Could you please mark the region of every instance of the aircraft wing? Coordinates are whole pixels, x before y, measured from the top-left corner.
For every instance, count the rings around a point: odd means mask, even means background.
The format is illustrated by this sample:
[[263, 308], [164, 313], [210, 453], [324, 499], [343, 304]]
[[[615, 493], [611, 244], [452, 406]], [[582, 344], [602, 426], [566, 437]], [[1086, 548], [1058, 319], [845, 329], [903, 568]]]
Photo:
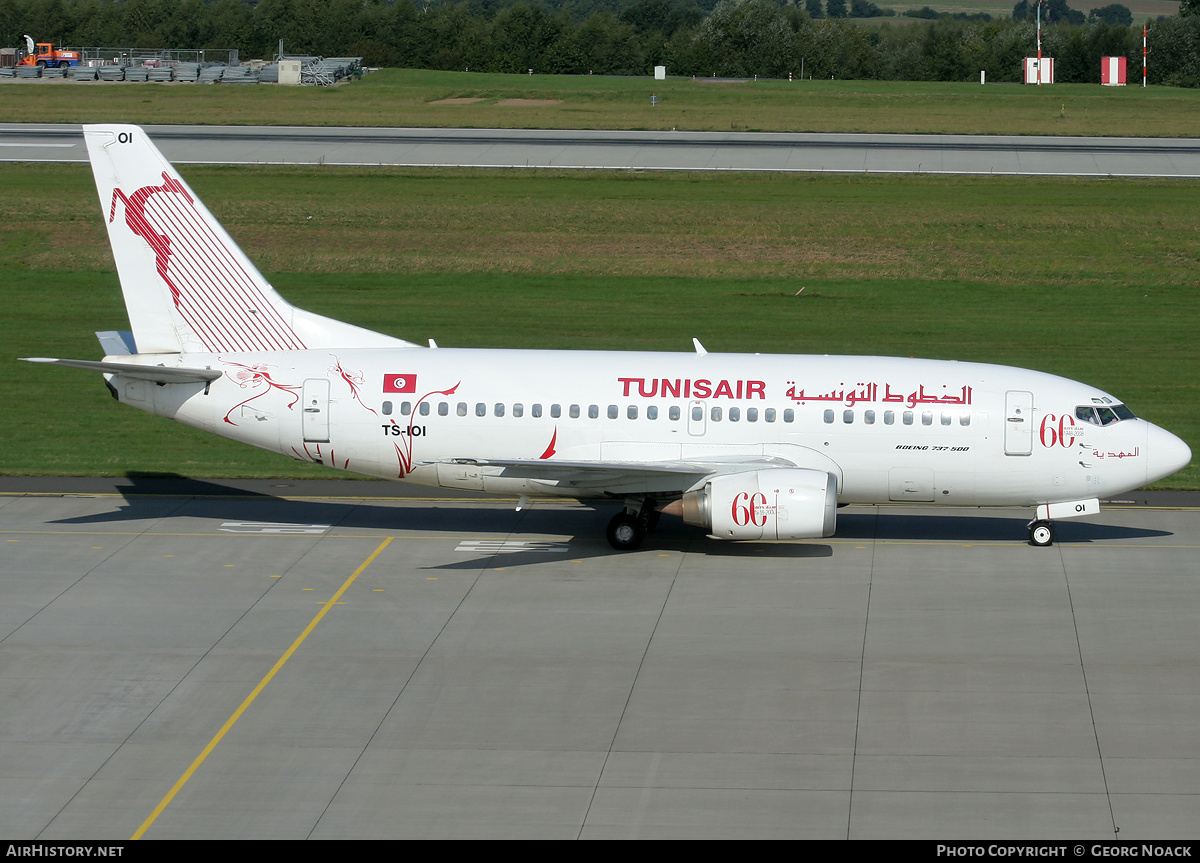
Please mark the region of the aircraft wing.
[[774, 468], [796, 467], [795, 463], [776, 456], [748, 455], [744, 458], [726, 456], [675, 461], [572, 461], [552, 459], [505, 459], [471, 458], [440, 459], [423, 464], [438, 464], [439, 473], [448, 478], [460, 475], [464, 486], [476, 479], [490, 476], [544, 483], [550, 488], [612, 494], [643, 494], [680, 495], [712, 476]]

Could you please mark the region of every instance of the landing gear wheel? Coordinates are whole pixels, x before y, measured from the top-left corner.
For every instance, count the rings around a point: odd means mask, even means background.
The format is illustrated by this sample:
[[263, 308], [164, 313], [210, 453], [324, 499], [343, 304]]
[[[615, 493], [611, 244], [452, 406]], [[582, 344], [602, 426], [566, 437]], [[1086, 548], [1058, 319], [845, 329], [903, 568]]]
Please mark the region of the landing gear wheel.
[[1031, 523], [1029, 527], [1031, 545], [1043, 547], [1052, 545], [1054, 541], [1055, 535], [1053, 524], [1049, 521], [1042, 520], [1038, 520]]
[[623, 511], [613, 517], [607, 528], [607, 538], [611, 546], [618, 551], [625, 551], [634, 550], [642, 544], [646, 534], [645, 526], [639, 518], [627, 512]]

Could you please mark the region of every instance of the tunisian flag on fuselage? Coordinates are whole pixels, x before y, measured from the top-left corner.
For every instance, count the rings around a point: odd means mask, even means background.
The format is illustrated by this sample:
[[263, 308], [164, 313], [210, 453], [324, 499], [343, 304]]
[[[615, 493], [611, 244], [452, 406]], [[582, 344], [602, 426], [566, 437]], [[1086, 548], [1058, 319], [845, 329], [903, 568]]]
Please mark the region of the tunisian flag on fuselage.
[[416, 374], [397, 374], [385, 374], [383, 384], [383, 393], [415, 393], [416, 389]]

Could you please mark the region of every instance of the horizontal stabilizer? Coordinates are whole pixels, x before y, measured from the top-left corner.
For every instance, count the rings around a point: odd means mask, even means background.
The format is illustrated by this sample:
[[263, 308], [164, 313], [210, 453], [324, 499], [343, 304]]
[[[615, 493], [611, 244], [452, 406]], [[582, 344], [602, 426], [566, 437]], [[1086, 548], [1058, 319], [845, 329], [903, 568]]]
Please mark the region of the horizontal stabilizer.
[[53, 364], [110, 374], [117, 374], [127, 377], [161, 383], [209, 382], [222, 376], [223, 372], [218, 370], [144, 365], [140, 364], [36, 357], [20, 359], [30, 362]]

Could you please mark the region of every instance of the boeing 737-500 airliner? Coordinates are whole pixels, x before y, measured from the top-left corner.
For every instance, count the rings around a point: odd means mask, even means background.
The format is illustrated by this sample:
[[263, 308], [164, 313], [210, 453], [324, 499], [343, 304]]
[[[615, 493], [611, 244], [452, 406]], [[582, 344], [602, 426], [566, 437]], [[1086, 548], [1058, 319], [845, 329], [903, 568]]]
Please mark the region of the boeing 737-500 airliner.
[[689, 353], [480, 350], [425, 347], [296, 309], [274, 290], [138, 126], [92, 124], [84, 133], [133, 332], [99, 332], [104, 360], [34, 359], [101, 372], [114, 396], [123, 403], [258, 447], [341, 470], [450, 488], [571, 497], [609, 496], [625, 504], [608, 526], [608, 541], [618, 549], [635, 549], [663, 512], [680, 516], [718, 540], [811, 539], [833, 535], [838, 505], [892, 502], [1035, 507], [1029, 541], [1044, 546], [1054, 542], [1052, 519], [1095, 515], [1100, 501], [1174, 473], [1190, 463], [1190, 448], [1176, 436], [1136, 416], [1118, 398], [1088, 385], [1045, 373], [995, 365], [898, 358], [707, 353], [697, 340]]

